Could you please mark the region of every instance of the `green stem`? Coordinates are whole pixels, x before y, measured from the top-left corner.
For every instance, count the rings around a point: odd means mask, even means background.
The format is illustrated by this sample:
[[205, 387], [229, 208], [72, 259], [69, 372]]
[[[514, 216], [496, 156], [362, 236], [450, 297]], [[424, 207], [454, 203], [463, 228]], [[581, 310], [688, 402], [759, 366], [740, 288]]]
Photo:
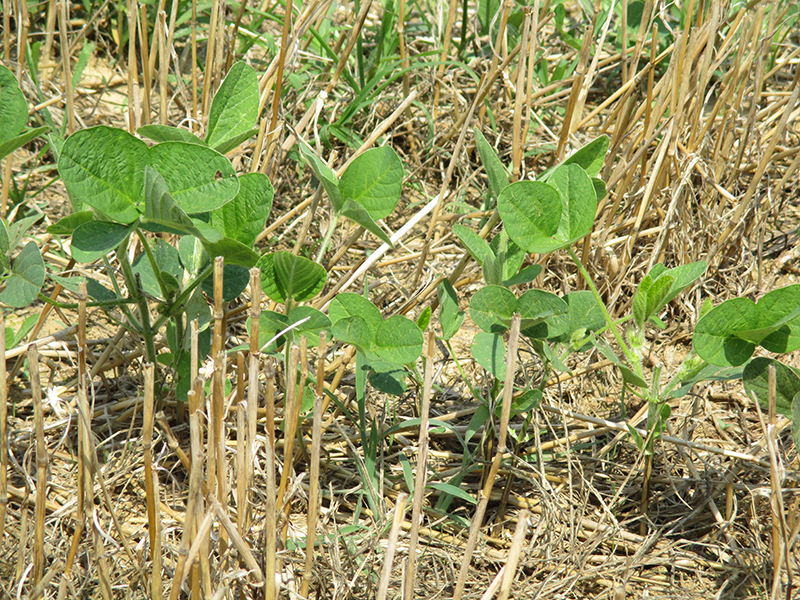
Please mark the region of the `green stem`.
[[156, 331], [160, 329], [167, 320], [184, 311], [184, 304], [189, 298], [197, 286], [201, 284], [213, 271], [213, 263], [209, 263], [187, 286], [175, 299], [167, 312], [157, 319], [153, 327]]
[[[86, 303], [86, 307], [95, 307], [106, 308], [130, 304], [134, 304], [138, 301], [132, 298], [116, 298], [118, 299], [103, 301], [90, 301]], [[57, 308], [73, 310], [78, 309], [79, 305], [78, 303], [67, 303], [54, 300], [40, 292], [37, 297], [42, 301]]]
[[156, 261], [149, 243], [142, 231], [136, 228], [135, 231], [141, 242], [146, 255], [150, 264], [155, 277], [157, 281], [163, 298], [165, 299], [169, 298], [168, 290], [161, 276], [161, 272]]
[[316, 262], [321, 264], [323, 258], [332, 237], [333, 232], [337, 223], [339, 216], [335, 214], [332, 219], [324, 237], [317, 257]]
[[632, 351], [625, 342], [620, 332], [602, 300], [600, 295], [589, 274], [576, 254], [571, 247], [567, 247], [568, 252], [593, 294], [600, 309], [603, 314], [609, 328], [612, 332], [618, 344], [625, 355], [630, 365], [634, 366], [638, 372], [636, 374], [642, 377], [640, 361], [636, 360]]
[[146, 350], [149, 362], [156, 363], [156, 355], [154, 335], [151, 327], [148, 306], [141, 288], [141, 283], [139, 277], [133, 273], [131, 265], [127, 258], [124, 250], [127, 246], [128, 236], [124, 242], [117, 247], [116, 254], [121, 267], [128, 291], [133, 299], [138, 305], [140, 309], [141, 327], [141, 334], [145, 341]]

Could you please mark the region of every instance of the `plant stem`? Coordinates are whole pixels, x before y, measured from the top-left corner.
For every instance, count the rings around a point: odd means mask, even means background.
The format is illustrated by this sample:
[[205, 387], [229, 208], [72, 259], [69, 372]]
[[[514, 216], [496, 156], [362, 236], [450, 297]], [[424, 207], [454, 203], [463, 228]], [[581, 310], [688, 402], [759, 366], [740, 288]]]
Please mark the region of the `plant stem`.
[[153, 327], [156, 331], [168, 320], [184, 310], [183, 304], [187, 301], [197, 286], [203, 282], [213, 270], [213, 264], [209, 263], [187, 286], [175, 299], [167, 312], [157, 319]]
[[146, 255], [149, 261], [163, 298], [168, 300], [169, 296], [167, 288], [161, 276], [161, 272], [156, 261], [149, 243], [146, 237], [140, 229], [136, 228], [135, 231], [141, 242]]
[[606, 321], [616, 340], [626, 357], [630, 365], [637, 369], [637, 375], [643, 376], [640, 361], [636, 360], [631, 350], [625, 342], [620, 332], [607, 309], [600, 295], [589, 274], [576, 254], [571, 247], [566, 247], [570, 255], [593, 294], [598, 305]]
[[[127, 304], [134, 304], [138, 301], [132, 298], [119, 298], [112, 300], [87, 302], [86, 307], [95, 307], [106, 308], [115, 306], [119, 306]], [[57, 308], [64, 309], [75, 310], [79, 307], [78, 303], [67, 303], [54, 300], [40, 292], [38, 295], [38, 299]]]
[[123, 249], [127, 247], [130, 236], [126, 236], [125, 241], [116, 248], [116, 255], [121, 267], [128, 291], [133, 299], [138, 305], [140, 309], [141, 327], [141, 334], [145, 341], [145, 346], [149, 362], [156, 363], [156, 354], [154, 336], [151, 326], [148, 305], [141, 288], [141, 282], [138, 274], [134, 274], [130, 263]]
[[321, 264], [321, 262], [324, 256], [331, 239], [333, 232], [338, 220], [338, 215], [334, 215], [332, 219], [326, 232], [320, 247], [316, 262]]

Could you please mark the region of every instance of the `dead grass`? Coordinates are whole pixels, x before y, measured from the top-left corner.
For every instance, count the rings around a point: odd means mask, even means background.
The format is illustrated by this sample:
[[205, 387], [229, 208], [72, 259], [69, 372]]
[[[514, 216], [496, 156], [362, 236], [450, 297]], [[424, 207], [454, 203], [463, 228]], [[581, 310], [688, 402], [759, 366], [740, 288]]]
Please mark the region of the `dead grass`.
[[[313, 435], [311, 418], [300, 418], [282, 502], [274, 503], [289, 445], [279, 428], [295, 399], [262, 360], [248, 376], [249, 361], [230, 359], [215, 384], [231, 378], [235, 390], [227, 397], [197, 388], [196, 399], [210, 421], [191, 423], [185, 398], [157, 398], [156, 414], [147, 409], [141, 343], [93, 308], [84, 314], [55, 310], [27, 342], [78, 325], [66, 338], [39, 346], [42, 399], [29, 367], [8, 359], [8, 495], [0, 495], [0, 597], [140, 598], [175, 597], [299, 598], [364, 599], [402, 597], [412, 528], [419, 537], [410, 598], [453, 598], [476, 506], [457, 497], [446, 510], [436, 509], [441, 491], [428, 487], [420, 522], [412, 522], [410, 500], [393, 544], [390, 529], [397, 499], [408, 490], [401, 457], [416, 465], [419, 424], [385, 439], [379, 455], [381, 514], [371, 514], [355, 463], [363, 457], [357, 426], [342, 409], [357, 410], [348, 349], [333, 346], [323, 359], [327, 386], [340, 402], [327, 407]], [[394, 232], [438, 193], [445, 200], [370, 270], [371, 297], [386, 313], [415, 317], [435, 300], [437, 283], [449, 276], [465, 309], [481, 278], [449, 229], [455, 221], [476, 226], [486, 183], [469, 130], [480, 126], [506, 163], [519, 159], [522, 178], [536, 173], [602, 132], [613, 140], [603, 174], [610, 193], [600, 204], [594, 232], [577, 248], [614, 316], [627, 314], [635, 285], [654, 262], [676, 265], [704, 258], [711, 267], [699, 286], [667, 307], [665, 332], [651, 331], [653, 353], [672, 373], [690, 348], [692, 323], [704, 298], [755, 297], [776, 286], [797, 282], [796, 252], [780, 242], [798, 226], [798, 31], [770, 47], [768, 31], [780, 31], [792, 3], [751, 3], [745, 11], [716, 0], [668, 46], [653, 53], [648, 32], [623, 57], [587, 43], [578, 52], [562, 42], [546, 9], [538, 17], [537, 43], [550, 61], [579, 59], [577, 75], [547, 87], [518, 76], [516, 48], [474, 59], [469, 68], [483, 78], [480, 84], [461, 67], [448, 67], [432, 85], [430, 72], [412, 72], [410, 89], [394, 83], [350, 125], [362, 140], [378, 131], [402, 156], [408, 176], [401, 205], [386, 223]], [[644, 463], [623, 422], [642, 425], [642, 405], [620, 397], [619, 375], [588, 353], [571, 365], [578, 376], [552, 382], [533, 421], [535, 437], [499, 462], [461, 597], [572, 598], [791, 598], [797, 592], [798, 460], [787, 420], [778, 422], [772, 453], [765, 419], [734, 384], [701, 385], [672, 405], [670, 436], [657, 444], [647, 516], [640, 513]], [[47, 18], [33, 13], [28, 38], [53, 45], [41, 55], [42, 99], [23, 64], [20, 77], [31, 107], [46, 102], [56, 124], [128, 126], [129, 120], [178, 123], [192, 115], [190, 44], [177, 45], [183, 85], [168, 91], [169, 113], [161, 116], [157, 74], [127, 68], [127, 46], [117, 46], [117, 13], [104, 5], [95, 18], [71, 4], [72, 18], [48, 31]], [[294, 134], [310, 140], [353, 99], [348, 87], [334, 79], [335, 68], [316, 71], [305, 85], [286, 88], [275, 129], [270, 118], [277, 62], [256, 45], [243, 57], [261, 69], [264, 112], [261, 136], [232, 153], [237, 170], [263, 169], [271, 176], [277, 199], [265, 238], [274, 248], [304, 251], [317, 245], [328, 216], [306, 212], [315, 190], [288, 151]], [[398, 399], [371, 393], [367, 405], [381, 430], [418, 415], [423, 395], [430, 394], [430, 418], [446, 422], [463, 435], [476, 405], [453, 360], [434, 347], [428, 385], [414, 384]], [[48, 152], [38, 161], [39, 142], [15, 153], [4, 166], [3, 210], [15, 210], [9, 174], [20, 184], [33, 169], [26, 208], [45, 213], [37, 238], [50, 269], [67, 269], [59, 247], [43, 229], [69, 211], [67, 200]], [[452, 431], [432, 429], [427, 460], [428, 482], [444, 481], [464, 469], [462, 488], [476, 498], [494, 454], [472, 446], [470, 458]], [[345, 227], [334, 239], [326, 296], [349, 276], [376, 241]], [[536, 259], [545, 267], [537, 286], [562, 293], [583, 286], [574, 269], [559, 253]], [[64, 86], [62, 40], [72, 44], [71, 67], [85, 38], [98, 46], [77, 88]], [[452, 345], [471, 385], [482, 387], [484, 374], [468, 357], [473, 331], [469, 319]], [[254, 376], [261, 381], [254, 440], [247, 416], [236, 414]], [[306, 569], [309, 498], [318, 495], [317, 546]], [[529, 104], [535, 113], [526, 144], [514, 139], [514, 115]], [[522, 346], [516, 377], [542, 377], [535, 356]], [[294, 45], [290, 34], [291, 55], [284, 72], [304, 73], [305, 44]], [[353, 153], [337, 140], [326, 152], [338, 169]], [[516, 569], [508, 561], [519, 520], [524, 539]], [[409, 56], [437, 47], [405, 32]], [[129, 115], [125, 106], [138, 106], [147, 82], [152, 112]], [[6, 26], [5, 60], [18, 56], [19, 38]], [[303, 121], [325, 88], [329, 90], [318, 121]], [[246, 344], [248, 332], [232, 317], [226, 334]], [[228, 51], [208, 62], [218, 84]], [[295, 23], [321, 21], [311, 2]], [[782, 527], [775, 536], [772, 503], [780, 499]], [[5, 316], [11, 326], [43, 305]], [[319, 475], [312, 474], [313, 441], [320, 445]], [[261, 29], [280, 41], [280, 24], [266, 22]], [[379, 580], [386, 557], [394, 552], [386, 583]], [[351, 29], [345, 27], [338, 53], [342, 61]], [[217, 428], [204, 450], [201, 428]], [[274, 431], [277, 472], [269, 472]], [[395, 111], [411, 91], [417, 103]], [[268, 422], [272, 385], [277, 414]], [[373, 24], [382, 12], [376, 5], [366, 17]], [[428, 16], [413, 13], [406, 30]], [[108, 277], [98, 266], [85, 266], [96, 277]], [[505, 583], [499, 573], [507, 564], [512, 576]], [[78, 378], [85, 363], [92, 378]], [[355, 22], [339, 10], [339, 23]]]

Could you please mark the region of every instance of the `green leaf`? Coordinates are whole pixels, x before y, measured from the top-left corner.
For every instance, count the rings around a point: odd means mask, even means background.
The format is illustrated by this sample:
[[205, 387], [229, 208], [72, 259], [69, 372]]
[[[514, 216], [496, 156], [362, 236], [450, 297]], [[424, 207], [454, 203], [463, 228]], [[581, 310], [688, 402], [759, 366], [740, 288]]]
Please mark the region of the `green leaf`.
[[35, 325], [39, 316], [38, 314], [32, 314], [27, 317], [20, 325], [16, 332], [14, 331], [12, 327], [5, 327], [5, 348], [8, 349], [14, 348], [22, 342]]
[[212, 149], [204, 146], [182, 142], [164, 142], [150, 149], [150, 163], [163, 177], [175, 203], [189, 215], [211, 211], [231, 201], [239, 191], [239, 182], [232, 165], [226, 157]]
[[[28, 107], [23, 93], [19, 87], [17, 80], [13, 72], [7, 67], [0, 65], [0, 143], [4, 143], [16, 137], [24, 128], [28, 120]], [[4, 155], [0, 155], [1, 160]]]
[[331, 330], [336, 339], [344, 343], [353, 345], [363, 353], [370, 353], [374, 345], [373, 338], [373, 333], [369, 325], [365, 319], [359, 316], [351, 316], [334, 322]]
[[320, 265], [306, 258], [297, 256], [289, 252], [277, 252], [263, 256], [257, 263], [262, 273], [262, 288], [269, 297], [278, 302], [284, 302], [291, 298], [298, 302], [302, 302], [311, 299], [319, 293], [325, 285], [326, 277], [325, 269]]
[[395, 151], [389, 147], [385, 146], [369, 150], [360, 155], [351, 163], [343, 174], [339, 183], [339, 190], [342, 200], [354, 200], [363, 206], [374, 220], [382, 219], [391, 214], [400, 198], [403, 176], [403, 166]]
[[84, 204], [94, 208], [110, 219], [124, 224], [133, 223], [142, 211], [144, 200], [143, 190], [144, 180], [144, 169], [148, 162], [148, 147], [144, 142], [123, 130], [102, 126], [77, 131], [65, 141], [58, 163], [59, 171], [76, 211]]
[[428, 487], [439, 490], [441, 492], [461, 499], [472, 504], [476, 504], [477, 502], [473, 496], [459, 487], [443, 482], [437, 482], [428, 485]]
[[528, 252], [547, 253], [562, 247], [562, 240], [555, 238], [561, 220], [562, 202], [558, 191], [553, 187], [545, 183], [528, 181], [520, 181], [506, 187], [501, 193], [498, 199], [498, 209], [506, 230], [511, 238], [522, 248]]
[[416, 323], [420, 330], [425, 331], [430, 323], [432, 312], [430, 305], [427, 305], [417, 318]]
[[334, 324], [339, 320], [353, 316], [359, 316], [365, 319], [371, 331], [370, 337], [374, 337], [375, 332], [383, 320], [380, 310], [371, 302], [366, 298], [360, 295], [352, 293], [343, 293], [337, 295], [331, 302], [328, 309], [328, 313], [331, 320]]
[[82, 212], [73, 213], [64, 217], [54, 224], [49, 226], [47, 229], [48, 234], [63, 236], [72, 235], [76, 228], [85, 223], [94, 220], [94, 214], [90, 211], [80, 211]]
[[203, 246], [211, 260], [218, 256], [222, 256], [225, 260], [225, 265], [234, 265], [246, 268], [250, 268], [257, 265], [259, 261], [259, 255], [250, 247], [230, 238], [223, 238], [215, 242], [203, 241]]
[[745, 363], [759, 344], [773, 352], [790, 352], [800, 347], [800, 285], [796, 284], [775, 290], [767, 294], [756, 304], [747, 298], [733, 298], [708, 311], [698, 322], [693, 337], [694, 347], [698, 354], [708, 362], [720, 366], [735, 366]]
[[706, 270], [706, 264], [703, 260], [667, 270], [661, 263], [655, 265], [651, 271], [641, 282], [633, 298], [633, 309], [635, 322], [640, 329], [647, 321], [652, 319], [670, 301], [696, 281]]
[[255, 127], [226, 140], [214, 146], [214, 149], [222, 154], [226, 154], [238, 147], [244, 142], [258, 133], [259, 129]]
[[481, 403], [473, 415], [468, 424], [465, 434], [465, 442], [468, 442], [487, 421], [489, 419], [490, 413], [488, 406], [484, 403]]
[[[547, 181], [559, 167], [569, 165], [575, 165], [581, 167], [587, 174], [591, 178], [597, 178], [602, 168], [609, 145], [609, 138], [603, 135], [590, 142], [575, 152], [556, 167], [547, 170], [538, 176], [539, 181]], [[606, 187], [600, 179], [596, 180], [603, 185], [603, 189]], [[602, 198], [605, 194], [602, 196], [598, 194], [597, 198]]]
[[8, 246], [11, 252], [19, 246], [29, 229], [36, 223], [43, 218], [44, 214], [42, 213], [34, 213], [33, 215], [19, 219], [7, 224]]
[[165, 232], [180, 235], [188, 234], [200, 237], [200, 233], [190, 218], [174, 201], [167, 188], [165, 180], [154, 167], [147, 165], [145, 169], [145, 182], [144, 186], [145, 200], [145, 218], [140, 220], [142, 228], [155, 233]]
[[[259, 346], [262, 352], [274, 352], [284, 344], [286, 340], [284, 335], [275, 340], [269, 343], [277, 334], [285, 329], [288, 325], [288, 319], [285, 315], [272, 311], [266, 310], [261, 312], [259, 320]], [[248, 330], [250, 327], [250, 322], [248, 319]]]
[[479, 265], [483, 267], [485, 261], [489, 258], [493, 258], [495, 255], [486, 241], [470, 229], [460, 224], [454, 224], [452, 230], [461, 241], [467, 250]]
[[329, 317], [320, 311], [308, 306], [297, 306], [290, 311], [287, 322], [289, 324], [296, 323], [304, 319], [308, 319], [297, 327], [294, 331], [299, 335], [306, 336], [309, 347], [315, 347], [319, 345], [319, 338], [322, 331], [330, 330], [331, 326], [331, 321]]
[[135, 224], [126, 225], [114, 222], [93, 220], [85, 223], [76, 228], [72, 236], [71, 248], [73, 257], [77, 262], [90, 263], [102, 257], [119, 246], [134, 228]]
[[505, 347], [502, 335], [482, 332], [478, 332], [473, 339], [471, 347], [471, 353], [476, 362], [498, 380], [504, 381], [506, 368], [505, 357]]
[[533, 289], [526, 292], [518, 299], [516, 311], [521, 315], [521, 332], [528, 337], [542, 339], [559, 336], [564, 333], [567, 327], [567, 321], [568, 307], [565, 301], [556, 295], [542, 290]]
[[317, 178], [322, 184], [331, 202], [335, 212], [338, 214], [342, 207], [343, 203], [339, 188], [339, 180], [333, 171], [323, 160], [319, 158], [305, 141], [300, 140], [299, 145], [300, 153], [312, 169]]
[[411, 320], [401, 315], [394, 315], [379, 324], [375, 333], [375, 352], [380, 360], [397, 364], [408, 364], [413, 362], [421, 355], [423, 342], [423, 334], [419, 327]]
[[795, 446], [796, 449], [800, 448], [800, 392], [792, 399], [792, 435]]
[[34, 139], [45, 134], [49, 131], [48, 125], [31, 129], [7, 141], [0, 144], [0, 160], [1, 160], [17, 149], [24, 146]]
[[514, 241], [510, 239], [506, 230], [502, 229], [499, 235], [494, 236], [489, 246], [500, 263], [502, 282], [517, 274], [526, 257], [527, 253], [518, 246]]
[[[151, 248], [159, 272], [175, 279], [181, 278], [182, 272], [178, 250], [161, 239], [156, 239]], [[142, 252], [133, 260], [132, 269], [135, 274], [139, 274], [143, 290], [148, 294], [162, 300], [166, 300], [157, 279], [146, 253]]]
[[186, 236], [179, 239], [178, 247], [180, 258], [183, 266], [192, 277], [198, 275], [203, 266], [209, 262], [209, 258], [200, 239], [190, 236]]
[[27, 306], [35, 300], [45, 280], [45, 267], [38, 248], [35, 242], [30, 241], [21, 251], [12, 263], [11, 273], [5, 282], [5, 287], [0, 294], [0, 302], [12, 308], [22, 308]]
[[744, 387], [749, 395], [754, 395], [763, 408], [768, 408], [769, 402], [768, 370], [771, 365], [776, 368], [776, 411], [787, 416], [793, 416], [793, 401], [800, 391], [800, 373], [796, 370], [773, 359], [765, 357], [757, 357], [749, 362], [745, 367], [742, 376]]
[[449, 340], [460, 328], [463, 323], [465, 316], [465, 312], [459, 310], [458, 299], [455, 291], [449, 281], [445, 279], [437, 288], [437, 292], [440, 306], [439, 313], [439, 319], [442, 332], [442, 336], [445, 340]]
[[206, 146], [205, 142], [190, 131], [181, 128], [164, 125], [154, 124], [141, 126], [136, 132], [140, 135], [158, 143], [167, 142], [182, 142]]
[[573, 164], [581, 167], [587, 173], [589, 177], [597, 177], [601, 170], [609, 147], [609, 137], [602, 135], [579, 149], [565, 160], [561, 165], [568, 165]]
[[492, 147], [488, 142], [479, 129], [475, 128], [474, 132], [477, 148], [483, 165], [488, 177], [490, 195], [493, 201], [497, 201], [497, 199], [504, 188], [509, 185], [509, 174], [507, 169], [500, 160]]
[[401, 365], [379, 361], [373, 361], [368, 365], [371, 371], [369, 378], [369, 382], [377, 391], [395, 396], [399, 396], [406, 392], [407, 387], [406, 382], [407, 376], [407, 372], [405, 367]]
[[252, 67], [243, 62], [237, 62], [232, 66], [213, 99], [208, 119], [207, 133], [205, 141], [210, 147], [215, 147], [229, 139], [252, 129], [256, 123], [259, 100], [259, 87], [257, 75]]
[[554, 238], [561, 241], [561, 247], [565, 247], [588, 234], [591, 230], [597, 207], [597, 197], [589, 177], [581, 167], [575, 164], [567, 164], [557, 168], [547, 182], [557, 189], [561, 197], [562, 207], [559, 226]]
[[542, 391], [537, 388], [533, 388], [526, 391], [519, 395], [514, 397], [512, 403], [511, 411], [513, 415], [518, 415], [524, 413], [526, 413], [539, 407], [542, 399]]
[[[249, 269], [238, 265], [230, 264], [226, 262], [223, 268], [223, 289], [222, 294], [223, 298], [223, 302], [230, 302], [239, 296], [246, 288], [249, 283]], [[214, 292], [213, 285], [213, 272], [202, 282], [202, 288], [209, 297], [213, 297]]]
[[479, 290], [473, 297], [470, 303], [470, 315], [473, 321], [484, 331], [490, 333], [501, 333], [508, 329], [513, 314], [517, 309], [517, 299], [510, 290], [496, 285], [489, 285]]
[[254, 246], [258, 235], [262, 232], [272, 206], [274, 191], [268, 177], [262, 173], [250, 173], [239, 176], [239, 191], [233, 200], [211, 212], [211, 222], [214, 228], [227, 237], [238, 241], [248, 246]]
[[606, 325], [604, 316], [592, 292], [588, 290], [567, 293], [563, 298], [568, 308], [566, 329], [562, 334], [550, 337], [550, 341], [557, 342], [563, 342], [577, 331], [581, 330], [588, 331], [594, 331], [600, 329]]
[[366, 208], [354, 200], [346, 199], [342, 206], [340, 214], [352, 220], [372, 233], [382, 241], [393, 248], [393, 244], [390, 238], [372, 218]]

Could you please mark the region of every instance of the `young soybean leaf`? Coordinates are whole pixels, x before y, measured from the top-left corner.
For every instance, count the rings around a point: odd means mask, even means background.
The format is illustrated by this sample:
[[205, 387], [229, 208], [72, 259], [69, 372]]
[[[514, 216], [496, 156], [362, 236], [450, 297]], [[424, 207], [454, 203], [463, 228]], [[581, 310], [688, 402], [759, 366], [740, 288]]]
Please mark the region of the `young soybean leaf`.
[[394, 246], [389, 237], [372, 218], [366, 208], [354, 200], [346, 199], [342, 206], [340, 214], [350, 219], [363, 227], [372, 233], [382, 241], [393, 248]]
[[350, 293], [343, 293], [336, 296], [331, 302], [329, 306], [328, 313], [333, 324], [340, 320], [352, 316], [359, 316], [364, 319], [370, 328], [372, 337], [383, 320], [380, 310], [371, 302], [366, 298], [358, 294]]
[[[602, 168], [609, 144], [609, 138], [603, 135], [590, 142], [572, 154], [559, 165], [544, 172], [537, 178], [541, 181], [547, 181], [556, 169], [562, 166], [573, 164], [579, 166], [584, 170], [590, 178], [596, 178]], [[598, 199], [604, 197], [598, 195]]]
[[735, 298], [724, 302], [707, 313], [698, 321], [693, 338], [694, 347], [698, 354], [708, 362], [720, 366], [736, 366], [742, 364], [751, 356], [758, 344], [772, 352], [790, 352], [800, 347], [800, 285], [796, 284], [775, 290], [762, 297], [757, 305], [747, 298]]
[[530, 265], [524, 268], [515, 275], [503, 281], [503, 286], [508, 287], [528, 283], [536, 279], [542, 271], [541, 265], [535, 264], [534, 265]]
[[145, 203], [145, 210], [144, 219], [140, 219], [140, 223], [143, 229], [156, 233], [165, 232], [180, 235], [192, 235], [200, 237], [199, 231], [185, 212], [175, 203], [170, 194], [163, 178], [154, 167], [147, 165], [145, 169], [145, 181], [144, 185]]
[[0, 294], [0, 302], [12, 308], [21, 308], [29, 305], [35, 300], [44, 282], [45, 276], [45, 268], [38, 248], [35, 242], [31, 241], [25, 246], [12, 263], [10, 276], [5, 281], [5, 288]]
[[327, 315], [309, 306], [296, 306], [290, 312], [288, 316], [288, 324], [300, 323], [294, 331], [298, 336], [301, 335], [307, 337], [309, 347], [315, 347], [319, 345], [319, 337], [322, 331], [326, 331], [330, 329], [331, 325], [331, 321]]
[[209, 241], [204, 237], [202, 241], [204, 249], [210, 257], [222, 256], [225, 260], [225, 265], [234, 265], [250, 269], [259, 262], [259, 255], [251, 247], [229, 238], [222, 238], [213, 242]]
[[25, 145], [34, 139], [45, 134], [49, 131], [48, 125], [31, 129], [5, 142], [0, 143], [0, 161], [9, 154], [19, 148]]
[[559, 336], [565, 332], [568, 324], [567, 314], [569, 309], [565, 301], [556, 295], [542, 290], [533, 289], [526, 292], [518, 299], [516, 311], [521, 315], [521, 332], [528, 337], [543, 339]]
[[479, 290], [473, 297], [470, 303], [470, 315], [473, 321], [483, 330], [488, 333], [501, 333], [509, 328], [512, 315], [517, 309], [517, 299], [510, 290], [496, 285], [489, 285]]
[[383, 219], [393, 211], [399, 200], [402, 186], [403, 174], [403, 166], [395, 151], [389, 147], [385, 146], [368, 150], [359, 156], [350, 164], [342, 175], [339, 184], [339, 191], [343, 200], [354, 200], [365, 208], [373, 220]]
[[482, 332], [478, 332], [473, 339], [471, 347], [471, 353], [476, 362], [498, 380], [504, 381], [506, 368], [505, 359], [505, 348], [502, 335]]
[[489, 246], [494, 254], [498, 259], [501, 269], [501, 276], [502, 280], [497, 282], [499, 284], [517, 274], [526, 256], [526, 252], [510, 239], [505, 229], [502, 229], [500, 233], [493, 238]]
[[311, 168], [317, 178], [322, 184], [330, 200], [334, 210], [337, 214], [341, 211], [343, 203], [339, 188], [339, 180], [333, 171], [322, 159], [318, 157], [307, 143], [301, 139], [299, 142], [300, 153]]
[[134, 222], [143, 210], [144, 196], [143, 191], [145, 166], [149, 163], [149, 150], [145, 143], [123, 130], [102, 126], [98, 126], [78, 131], [71, 135], [64, 143], [58, 163], [58, 169], [73, 205], [73, 209], [77, 211], [85, 204], [97, 210], [111, 220], [125, 224]]
[[140, 127], [137, 131], [139, 135], [158, 143], [171, 141], [175, 141], [203, 145], [207, 144], [191, 132], [185, 129], [165, 125], [151, 124]]
[[765, 357], [756, 357], [746, 365], [742, 374], [742, 381], [748, 395], [755, 396], [761, 406], [767, 409], [768, 405], [768, 370], [770, 366], [774, 366], [776, 370], [776, 410], [783, 415], [789, 416], [793, 415], [793, 403], [795, 398], [800, 391], [800, 373], [796, 370], [773, 359]]
[[231, 139], [249, 131], [254, 127], [257, 118], [259, 99], [259, 88], [257, 75], [252, 67], [243, 62], [237, 62], [232, 66], [213, 99], [209, 114], [207, 132], [205, 142], [210, 146], [216, 148]]
[[134, 228], [135, 224], [126, 225], [108, 221], [98, 221], [94, 220], [85, 223], [76, 228], [72, 236], [71, 252], [73, 257], [77, 262], [90, 263], [104, 256], [109, 252], [117, 248]]
[[463, 323], [465, 316], [465, 312], [459, 310], [458, 299], [455, 291], [449, 281], [445, 279], [437, 288], [440, 308], [439, 311], [439, 317], [443, 339], [448, 340], [458, 331]]
[[482, 267], [487, 258], [495, 256], [489, 244], [477, 234], [470, 229], [460, 224], [454, 224], [452, 230], [461, 241], [474, 260]]
[[[175, 247], [158, 238], [152, 245], [152, 252], [159, 272], [177, 279], [182, 277], [182, 271], [179, 254]], [[166, 300], [157, 280], [151, 262], [143, 251], [137, 256], [132, 265], [132, 269], [135, 274], [139, 274], [143, 290], [150, 295], [162, 300]]]
[[421, 312], [416, 321], [417, 326], [423, 331], [427, 329], [427, 328], [430, 323], [432, 311], [430, 305], [429, 305]]
[[0, 145], [14, 138], [22, 132], [28, 120], [28, 107], [23, 93], [19, 87], [13, 72], [7, 67], [0, 65]]
[[547, 182], [557, 189], [561, 197], [562, 207], [558, 229], [554, 238], [561, 240], [563, 248], [576, 241], [590, 232], [594, 220], [597, 207], [597, 197], [590, 179], [586, 172], [576, 164], [566, 164], [557, 168]]
[[81, 211], [66, 216], [47, 228], [47, 232], [53, 235], [64, 236], [71, 235], [77, 227], [87, 222], [94, 220], [94, 215], [92, 211]]
[[373, 361], [368, 364], [371, 371], [369, 377], [369, 382], [377, 391], [400, 397], [406, 391], [407, 387], [406, 380], [407, 376], [407, 372], [404, 366], [396, 364], [379, 361]]
[[[249, 270], [241, 265], [227, 263], [227, 258], [223, 268], [223, 302], [230, 302], [239, 296], [245, 289], [249, 282]], [[210, 298], [214, 295], [213, 273], [206, 277], [202, 283], [202, 289]]]
[[539, 407], [542, 399], [542, 391], [537, 388], [532, 388], [513, 398], [512, 403], [511, 411], [514, 416], [522, 413], [526, 413]]
[[223, 155], [208, 147], [182, 142], [164, 142], [150, 149], [149, 162], [163, 177], [170, 193], [176, 204], [189, 215], [211, 211], [231, 201], [239, 192], [239, 181], [229, 160]]
[[335, 338], [346, 344], [350, 344], [354, 346], [369, 358], [377, 358], [373, 352], [374, 348], [374, 333], [365, 319], [359, 316], [351, 316], [346, 318], [335, 321], [332, 326], [331, 330]]
[[281, 251], [262, 256], [258, 263], [262, 273], [262, 287], [265, 293], [272, 299], [278, 302], [284, 302], [291, 298], [297, 302], [303, 302], [317, 295], [324, 286], [326, 279], [325, 269], [320, 265], [306, 258], [297, 256], [289, 252]]
[[800, 392], [797, 393], [792, 401], [792, 434], [794, 443], [796, 449], [800, 448]]
[[248, 246], [253, 246], [258, 236], [262, 231], [271, 210], [274, 191], [268, 177], [262, 173], [248, 173], [238, 177], [239, 183], [239, 190], [234, 199], [211, 212], [211, 222], [214, 228], [225, 236], [238, 241]]
[[380, 360], [397, 364], [408, 364], [413, 362], [421, 355], [423, 342], [423, 334], [419, 327], [411, 320], [401, 315], [394, 315], [381, 323], [375, 333], [375, 352]]
[[477, 148], [483, 165], [488, 177], [490, 196], [493, 202], [496, 202], [498, 197], [503, 189], [509, 185], [509, 174], [507, 169], [500, 160], [492, 147], [478, 128], [474, 128], [474, 133]]
[[562, 247], [562, 241], [554, 238], [561, 221], [562, 203], [559, 193], [554, 187], [542, 182], [520, 181], [506, 187], [501, 193], [498, 199], [498, 209], [506, 230], [511, 238], [522, 248], [528, 252], [547, 253]]

